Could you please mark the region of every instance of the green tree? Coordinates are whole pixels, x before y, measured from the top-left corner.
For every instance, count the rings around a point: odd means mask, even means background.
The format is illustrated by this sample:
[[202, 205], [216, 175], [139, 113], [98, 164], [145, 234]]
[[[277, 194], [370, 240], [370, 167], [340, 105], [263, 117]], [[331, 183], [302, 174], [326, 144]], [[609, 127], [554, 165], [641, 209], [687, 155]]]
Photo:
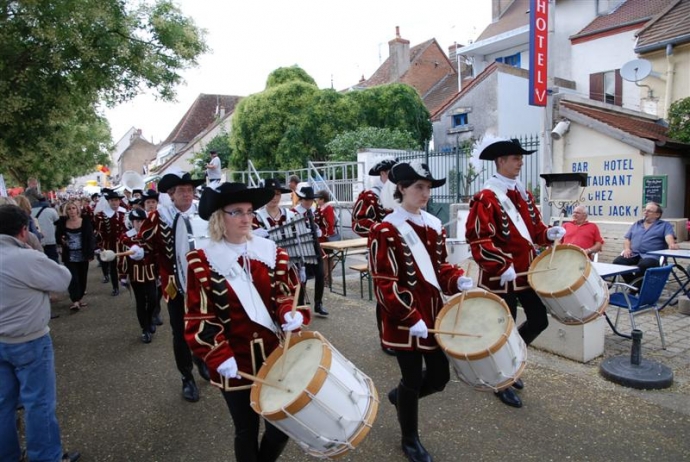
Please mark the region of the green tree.
[[342, 93], [329, 89], [319, 90], [311, 77], [298, 67], [276, 69], [267, 79], [267, 87], [264, 91], [245, 98], [238, 104], [233, 117], [233, 128], [230, 136], [231, 152], [231, 165], [238, 169], [246, 168], [247, 160], [251, 159], [257, 169], [281, 169], [288, 170], [303, 167], [307, 160], [322, 161], [329, 159], [328, 144], [339, 134], [367, 127], [382, 128], [409, 133], [418, 147], [431, 137], [431, 126], [429, 114], [415, 90], [407, 85], [393, 84], [355, 92]]
[[[128, 100], [147, 88], [163, 100], [174, 100], [176, 86], [183, 80], [179, 71], [196, 64], [196, 58], [207, 49], [203, 39], [203, 33], [168, 0], [149, 3], [118, 0], [33, 0], [27, 1], [1, 2], [0, 11], [0, 92], [3, 96], [0, 105], [0, 167], [16, 181], [23, 183], [28, 176], [37, 176], [42, 183], [60, 186], [68, 183], [71, 172], [92, 170], [112, 143], [108, 130], [102, 131], [104, 120], [97, 109], [100, 102], [111, 105]], [[38, 169], [46, 159], [54, 161], [47, 169]], [[90, 129], [75, 127], [75, 123]]]
[[407, 150], [421, 149], [419, 144], [409, 132], [404, 132], [397, 129], [393, 129], [372, 127], [363, 127], [352, 131], [340, 133], [334, 137], [332, 141], [328, 143], [326, 147], [331, 155], [329, 159], [340, 161], [356, 161], [358, 150], [365, 148], [377, 148]]
[[674, 101], [670, 106], [669, 111], [667, 116], [669, 124], [668, 136], [672, 139], [686, 143], [690, 143], [690, 97]]

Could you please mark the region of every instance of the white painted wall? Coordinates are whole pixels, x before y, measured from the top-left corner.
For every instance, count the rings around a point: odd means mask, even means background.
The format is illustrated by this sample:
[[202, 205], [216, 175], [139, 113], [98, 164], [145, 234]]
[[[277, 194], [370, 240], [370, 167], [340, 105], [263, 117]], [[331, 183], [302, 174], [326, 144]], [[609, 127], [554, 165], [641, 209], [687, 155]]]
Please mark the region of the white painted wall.
[[527, 134], [533, 134], [541, 131], [542, 123], [542, 116], [543, 108], [528, 105], [529, 80], [525, 78], [499, 72], [497, 82], [497, 99], [498, 109], [496, 115], [498, 118], [498, 132], [504, 136], [517, 136]]
[[[572, 67], [572, 79], [576, 82], [578, 95], [589, 98], [589, 76], [594, 73], [611, 71], [620, 68], [627, 62], [638, 58], [634, 51], [635, 41], [634, 30], [578, 44], [572, 46], [573, 62], [578, 64]], [[623, 80], [623, 108], [640, 111], [642, 109], [640, 103], [640, 89], [632, 82]]]

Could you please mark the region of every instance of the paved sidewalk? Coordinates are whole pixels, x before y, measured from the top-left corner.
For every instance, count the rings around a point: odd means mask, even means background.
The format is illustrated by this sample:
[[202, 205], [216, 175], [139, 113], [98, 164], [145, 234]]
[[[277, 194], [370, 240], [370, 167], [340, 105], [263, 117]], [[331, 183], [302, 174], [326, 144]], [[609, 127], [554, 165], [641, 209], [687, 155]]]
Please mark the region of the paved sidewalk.
[[[420, 401], [421, 439], [436, 461], [509, 461], [518, 460], [551, 461], [609, 461], [613, 460], [664, 461], [687, 460], [690, 449], [690, 375], [687, 338], [688, 318], [671, 308], [662, 314], [670, 346], [666, 352], [653, 347], [658, 334], [651, 314], [651, 328], [645, 322], [644, 356], [672, 367], [676, 375], [672, 388], [655, 391], [631, 390], [606, 381], [597, 373], [601, 357], [585, 365], [529, 348], [528, 364], [523, 377], [527, 387], [520, 393], [526, 406], [521, 409], [508, 408], [491, 394], [474, 391], [453, 377], [445, 391]], [[181, 382], [173, 362], [170, 326], [162, 325], [149, 346], [141, 343], [132, 300], [125, 289], [119, 297], [110, 297], [110, 286], [100, 283], [100, 271], [93, 264], [89, 273], [88, 308], [70, 316], [66, 294], [53, 305], [60, 317], [51, 321], [58, 378], [58, 412], [66, 449], [82, 451], [84, 462], [233, 461], [232, 424], [220, 392], [197, 377], [202, 397], [199, 403], [187, 403], [181, 399]], [[400, 378], [396, 360], [380, 352], [374, 318], [374, 301], [360, 298], [359, 281], [354, 273], [348, 276], [348, 298], [326, 292], [325, 306], [331, 313], [328, 319], [315, 318], [309, 329], [319, 331], [348, 359], [372, 378], [382, 400], [370, 434], [356, 450], [339, 459], [343, 461], [404, 461], [394, 409], [384, 397]], [[629, 341], [613, 336], [607, 327], [606, 356], [629, 353]], [[280, 461], [304, 461], [313, 460], [291, 442]]]

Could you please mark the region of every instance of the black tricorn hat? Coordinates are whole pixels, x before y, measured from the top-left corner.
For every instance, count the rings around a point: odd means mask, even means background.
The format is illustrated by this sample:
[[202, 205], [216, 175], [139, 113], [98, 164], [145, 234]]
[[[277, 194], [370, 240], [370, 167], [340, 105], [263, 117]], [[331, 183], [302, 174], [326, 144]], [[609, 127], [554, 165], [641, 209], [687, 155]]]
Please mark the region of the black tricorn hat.
[[148, 190], [142, 193], [141, 200], [145, 201], [149, 199], [153, 199], [157, 201], [159, 200], [159, 194], [156, 190], [152, 189], [148, 189]]
[[295, 192], [298, 197], [302, 199], [312, 200], [316, 198], [314, 190], [312, 186], [305, 182], [298, 184]]
[[244, 183], [225, 182], [216, 187], [206, 187], [203, 191], [198, 208], [199, 215], [203, 220], [208, 220], [215, 211], [229, 204], [246, 202], [251, 203], [255, 211], [269, 202], [274, 196], [274, 190], [269, 188], [250, 188]]
[[383, 171], [388, 171], [399, 161], [394, 158], [387, 158], [378, 162], [369, 170], [368, 175], [371, 176], [377, 176]]
[[139, 193], [137, 194], [143, 195], [143, 190], [141, 189], [133, 189], [132, 192], [132, 194], [136, 194]]
[[519, 139], [512, 139], [510, 140], [504, 140], [495, 142], [489, 145], [482, 150], [479, 156], [479, 159], [486, 160], [494, 160], [500, 157], [512, 155], [528, 155], [533, 153], [537, 150], [525, 150], [521, 145]]
[[268, 178], [261, 181], [261, 186], [265, 188], [273, 189], [275, 191], [279, 191], [282, 193], [289, 193], [292, 191], [288, 188], [282, 186], [279, 180], [274, 178]]
[[443, 185], [447, 182], [445, 178], [437, 179], [433, 178], [429, 170], [428, 165], [417, 160], [407, 163], [403, 162], [395, 164], [389, 173], [389, 180], [396, 184], [401, 181], [410, 180], [414, 181], [421, 180], [427, 180], [431, 182], [431, 187], [435, 188]]
[[111, 189], [106, 188], [102, 188], [101, 192], [103, 196], [106, 200], [117, 199], [122, 199], [124, 196]]
[[158, 191], [166, 192], [172, 188], [181, 185], [185, 185], [189, 184], [196, 188], [198, 186], [205, 183], [205, 179], [193, 179], [189, 173], [185, 172], [180, 172], [176, 173], [169, 173], [163, 176], [158, 183]]
[[129, 217], [130, 221], [133, 220], [144, 220], [148, 217], [147, 216], [146, 212], [142, 209], [133, 209], [133, 210], [129, 212]]

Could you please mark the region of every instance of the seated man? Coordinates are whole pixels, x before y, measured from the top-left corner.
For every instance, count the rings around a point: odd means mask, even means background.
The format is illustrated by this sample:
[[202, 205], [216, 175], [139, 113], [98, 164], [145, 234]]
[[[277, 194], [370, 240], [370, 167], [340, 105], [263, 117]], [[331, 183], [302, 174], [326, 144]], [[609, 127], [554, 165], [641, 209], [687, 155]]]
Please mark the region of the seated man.
[[573, 209], [571, 222], [566, 222], [562, 225], [566, 229], [566, 233], [562, 241], [565, 244], [573, 244], [583, 249], [588, 256], [592, 259], [593, 255], [601, 251], [604, 241], [601, 236], [600, 231], [597, 225], [588, 221], [588, 213], [585, 206], [577, 206]]
[[641, 271], [623, 276], [624, 280], [628, 283], [643, 276], [646, 269], [660, 265], [658, 256], [651, 255], [647, 252], [669, 249], [678, 249], [675, 239], [675, 234], [671, 224], [661, 219], [664, 210], [658, 203], [650, 202], [645, 205], [644, 212], [644, 218], [635, 222], [625, 234], [624, 249], [619, 256], [614, 259], [613, 264], [630, 265], [637, 265]]

